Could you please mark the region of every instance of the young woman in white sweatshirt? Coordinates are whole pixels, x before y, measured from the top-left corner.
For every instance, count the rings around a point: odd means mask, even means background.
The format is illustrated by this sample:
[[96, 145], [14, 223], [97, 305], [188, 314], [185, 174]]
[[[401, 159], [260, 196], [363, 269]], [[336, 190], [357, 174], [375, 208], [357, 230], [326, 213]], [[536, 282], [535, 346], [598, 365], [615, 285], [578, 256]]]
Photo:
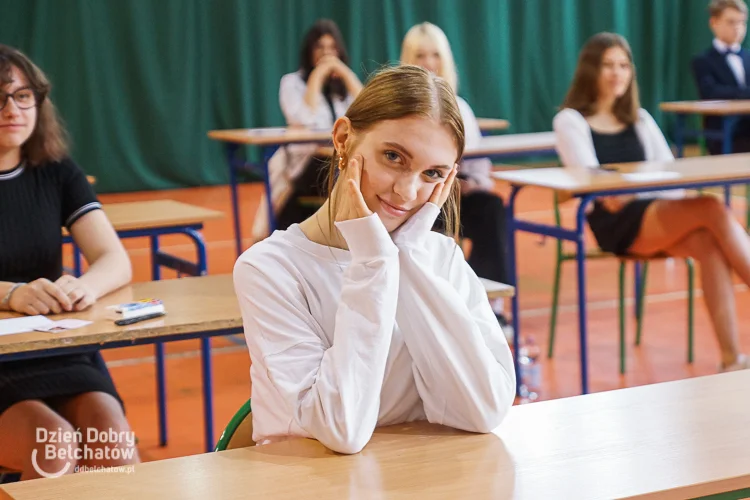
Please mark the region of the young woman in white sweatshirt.
[[[677, 257], [692, 257], [699, 261], [705, 300], [721, 350], [721, 372], [750, 368], [750, 358], [740, 352], [732, 275], [733, 270], [750, 287], [750, 239], [728, 209], [715, 196], [701, 196], [675, 199], [675, 191], [661, 193], [608, 197], [596, 200], [593, 209], [588, 215], [588, 222], [601, 248], [606, 251], [647, 257], [662, 253]], [[558, 152], [564, 166], [598, 168], [600, 164], [645, 161], [673, 161], [673, 156], [660, 129], [648, 112], [640, 107], [632, 55], [629, 45], [622, 36], [610, 33], [601, 33], [592, 37], [583, 47], [576, 72], [561, 111], [553, 120]]]
[[387, 68], [373, 76], [343, 117], [336, 121], [332, 135], [336, 153], [329, 178], [330, 198], [314, 216], [251, 247], [236, 263], [234, 277], [250, 353], [255, 441], [261, 444], [296, 437], [312, 437], [338, 453], [357, 453], [365, 446], [377, 426], [422, 420], [476, 432], [490, 432], [500, 424], [515, 398], [515, 375], [510, 350], [478, 278], [468, 265], [454, 239], [430, 230], [442, 208], [451, 231], [458, 227], [458, 185], [453, 183], [464, 145], [463, 125], [454, 93], [448, 83], [417, 66]]

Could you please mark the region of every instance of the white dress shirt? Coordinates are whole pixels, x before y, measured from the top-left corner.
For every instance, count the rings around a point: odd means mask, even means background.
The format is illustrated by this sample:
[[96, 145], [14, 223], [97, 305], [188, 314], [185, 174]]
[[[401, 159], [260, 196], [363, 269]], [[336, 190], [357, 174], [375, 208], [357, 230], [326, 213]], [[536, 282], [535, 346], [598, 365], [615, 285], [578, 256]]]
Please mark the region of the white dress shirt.
[[296, 224], [252, 246], [239, 258], [234, 269], [234, 283], [242, 313], [251, 366], [254, 440], [260, 444], [296, 437], [312, 437], [336, 452], [356, 453], [365, 446], [377, 426], [424, 420], [474, 432], [490, 432], [499, 425], [514, 401], [515, 373], [510, 350], [481, 284], [453, 240], [430, 230], [440, 210], [429, 202], [392, 235], [388, 233], [377, 215], [336, 223], [351, 250], [347, 251], [313, 243]]
[[[740, 87], [746, 87], [746, 78], [743, 60], [739, 55], [732, 53], [725, 56], [728, 64], [734, 75]], [[734, 52], [741, 50], [741, 44], [735, 44], [730, 47], [725, 43], [720, 40], [715, 38], [713, 44], [717, 51], [724, 54], [730, 49]]]

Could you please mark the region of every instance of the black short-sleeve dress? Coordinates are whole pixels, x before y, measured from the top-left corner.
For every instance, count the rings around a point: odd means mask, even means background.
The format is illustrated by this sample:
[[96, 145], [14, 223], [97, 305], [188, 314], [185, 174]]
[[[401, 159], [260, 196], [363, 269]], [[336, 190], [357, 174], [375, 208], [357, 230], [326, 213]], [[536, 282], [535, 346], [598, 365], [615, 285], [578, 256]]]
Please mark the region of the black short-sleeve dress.
[[[638, 235], [646, 209], [653, 202], [654, 198], [635, 199], [628, 203], [619, 212], [609, 212], [602, 203], [595, 201], [593, 210], [587, 215], [587, 219], [598, 244], [602, 250], [619, 255], [627, 255], [629, 249]], [[622, 131], [614, 134], [608, 134], [591, 131], [595, 151], [600, 164], [604, 165], [608, 164], [646, 161], [644, 149], [637, 135], [634, 124]]]
[[[22, 163], [10, 171], [0, 173], [0, 281], [29, 282], [39, 278], [57, 280], [62, 274], [62, 226], [69, 228], [86, 213], [102, 208], [82, 170], [73, 161], [65, 160], [32, 167]], [[38, 359], [0, 362], [0, 415], [12, 405], [25, 400], [36, 399], [44, 401], [51, 405], [63, 398], [94, 391], [106, 392], [123, 404], [99, 352], [89, 354], [64, 355]]]

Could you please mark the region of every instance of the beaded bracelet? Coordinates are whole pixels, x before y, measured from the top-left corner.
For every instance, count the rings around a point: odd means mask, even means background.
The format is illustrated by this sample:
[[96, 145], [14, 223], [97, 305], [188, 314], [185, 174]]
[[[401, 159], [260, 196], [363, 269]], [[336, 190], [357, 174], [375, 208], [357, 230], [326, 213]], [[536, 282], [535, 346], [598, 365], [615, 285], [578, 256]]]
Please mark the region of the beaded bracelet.
[[10, 288], [3, 299], [0, 303], [0, 310], [3, 310], [7, 308], [10, 301], [11, 296], [16, 289], [26, 284], [27, 283], [14, 283]]

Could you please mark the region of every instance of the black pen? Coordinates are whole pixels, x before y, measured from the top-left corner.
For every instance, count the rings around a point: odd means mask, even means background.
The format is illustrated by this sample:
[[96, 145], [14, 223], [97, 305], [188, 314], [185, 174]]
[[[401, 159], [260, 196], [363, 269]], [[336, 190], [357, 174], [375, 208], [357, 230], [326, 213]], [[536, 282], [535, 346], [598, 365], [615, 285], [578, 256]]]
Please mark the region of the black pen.
[[139, 322], [160, 317], [165, 315], [165, 312], [158, 312], [160, 313], [155, 313], [143, 316], [135, 317], [133, 318], [116, 320], [115, 323], [118, 326], [124, 326], [133, 324]]

